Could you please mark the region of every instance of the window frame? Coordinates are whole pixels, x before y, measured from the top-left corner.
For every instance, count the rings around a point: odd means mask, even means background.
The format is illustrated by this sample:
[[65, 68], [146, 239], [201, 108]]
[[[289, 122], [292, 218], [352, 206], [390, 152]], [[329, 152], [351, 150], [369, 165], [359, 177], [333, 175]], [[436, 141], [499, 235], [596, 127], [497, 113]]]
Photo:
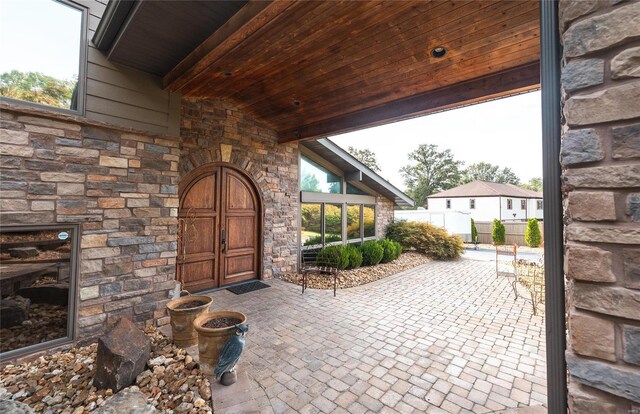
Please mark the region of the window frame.
[[59, 113], [80, 116], [85, 116], [86, 108], [86, 83], [88, 60], [88, 19], [89, 13], [87, 7], [74, 1], [68, 0], [49, 0], [80, 11], [81, 15], [81, 21], [80, 44], [78, 68], [77, 97], [77, 109], [60, 108], [43, 104], [2, 96], [0, 96], [0, 100], [12, 104]]
[[471, 210], [475, 210], [476, 208], [476, 199], [474, 198], [470, 199], [469, 200], [469, 207]]
[[445, 208], [447, 209], [451, 209], [451, 199], [445, 199]]
[[536, 209], [539, 210], [543, 210], [543, 200], [536, 200]]
[[[327, 166], [305, 153], [301, 153], [299, 159], [300, 159], [299, 164], [300, 165], [299, 172], [299, 185], [301, 193], [320, 194], [327, 195], [327, 194], [336, 195], [344, 195], [346, 190], [346, 183], [345, 178], [343, 173], [335, 171], [333, 168], [327, 168]], [[302, 187], [303, 176], [302, 173], [302, 162], [306, 162], [328, 174], [333, 174], [339, 178], [340, 192], [327, 192], [321, 191], [317, 192], [304, 190]]]
[[523, 199], [522, 198], [520, 205], [521, 203], [521, 210], [526, 210], [527, 208], [527, 200]]
[[513, 208], [513, 200], [511, 198], [507, 198], [506, 209], [508, 210], [512, 210]]

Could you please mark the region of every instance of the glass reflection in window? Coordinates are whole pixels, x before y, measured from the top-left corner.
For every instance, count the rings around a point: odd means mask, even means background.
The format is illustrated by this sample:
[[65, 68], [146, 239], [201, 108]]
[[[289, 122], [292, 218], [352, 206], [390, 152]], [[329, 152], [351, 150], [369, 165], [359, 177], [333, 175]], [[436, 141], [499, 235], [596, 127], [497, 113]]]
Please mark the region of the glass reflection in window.
[[375, 206], [371, 205], [364, 205], [363, 208], [363, 217], [364, 237], [375, 237]]
[[358, 195], [369, 195], [368, 193], [355, 186], [350, 183], [347, 183], [346, 186], [346, 192], [347, 194]]
[[340, 176], [329, 171], [303, 156], [301, 159], [301, 191], [309, 192], [328, 193], [342, 194], [342, 179]]
[[303, 246], [320, 245], [322, 244], [321, 231], [321, 212], [322, 204], [317, 204], [303, 203], [301, 210], [301, 241]]
[[80, 71], [80, 55], [82, 22], [83, 16], [80, 10], [62, 2], [49, 0], [33, 0], [29, 1], [3, 1], [0, 16], [0, 56], [4, 56], [0, 64], [0, 96], [58, 108], [77, 110], [78, 79]]
[[324, 215], [325, 223], [325, 244], [329, 244], [334, 242], [338, 242], [342, 241], [342, 206], [334, 204], [325, 204], [325, 217]]
[[360, 230], [360, 205], [347, 205], [347, 240], [361, 239]]

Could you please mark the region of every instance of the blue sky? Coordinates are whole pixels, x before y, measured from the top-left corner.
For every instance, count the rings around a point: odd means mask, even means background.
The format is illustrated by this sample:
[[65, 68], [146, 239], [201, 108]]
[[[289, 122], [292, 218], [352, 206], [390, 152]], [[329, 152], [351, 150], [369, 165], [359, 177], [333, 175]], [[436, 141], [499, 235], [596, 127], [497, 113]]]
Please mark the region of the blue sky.
[[442, 150], [450, 148], [456, 159], [464, 161], [466, 165], [483, 161], [512, 169], [520, 178], [522, 182], [527, 182], [530, 178], [542, 176], [542, 147], [540, 93], [538, 91], [506, 98], [382, 126], [331, 137], [329, 138], [345, 149], [351, 146], [359, 148], [367, 148], [375, 152], [382, 170], [380, 175], [401, 189], [406, 189], [399, 169], [408, 163], [408, 154], [422, 144], [435, 144]]
[[81, 11], [58, 2], [47, 0], [0, 0], [0, 57], [0, 74], [16, 69], [24, 72], [29, 71], [37, 71], [59, 79], [70, 80], [77, 76], [79, 69], [79, 44], [81, 28]]

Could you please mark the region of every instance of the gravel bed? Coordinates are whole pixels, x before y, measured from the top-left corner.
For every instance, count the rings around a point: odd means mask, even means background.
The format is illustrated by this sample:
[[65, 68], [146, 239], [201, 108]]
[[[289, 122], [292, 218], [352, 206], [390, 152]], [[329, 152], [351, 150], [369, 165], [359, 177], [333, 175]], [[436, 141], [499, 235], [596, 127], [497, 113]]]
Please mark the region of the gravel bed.
[[9, 328], [0, 328], [0, 351], [4, 352], [15, 349], [64, 337], [67, 335], [67, 307], [43, 303], [32, 303], [29, 308], [29, 319], [25, 321], [20, 325]]
[[[361, 267], [356, 269], [340, 271], [337, 283], [339, 289], [354, 287], [382, 279], [384, 278], [432, 261], [426, 256], [416, 252], [405, 252], [397, 259], [391, 263], [381, 264], [375, 266]], [[309, 273], [307, 280], [307, 287], [318, 289], [333, 289], [333, 277], [330, 275], [325, 275], [314, 273]], [[287, 282], [302, 285], [302, 274], [284, 274], [278, 277]]]
[[[37, 412], [78, 414], [96, 411], [113, 394], [112, 390], [98, 390], [90, 384], [94, 374], [97, 343], [85, 347], [73, 348], [68, 351], [40, 357], [34, 361], [17, 365], [7, 365], [0, 370], [0, 398], [9, 398], [28, 404]], [[164, 413], [180, 413], [199, 414], [212, 413], [210, 384], [208, 380], [199, 370], [195, 361], [182, 349], [175, 346], [157, 330], [151, 328], [146, 330], [146, 334], [152, 338], [152, 351], [147, 367], [136, 379], [136, 384], [127, 388], [140, 391], [147, 396], [148, 402]]]

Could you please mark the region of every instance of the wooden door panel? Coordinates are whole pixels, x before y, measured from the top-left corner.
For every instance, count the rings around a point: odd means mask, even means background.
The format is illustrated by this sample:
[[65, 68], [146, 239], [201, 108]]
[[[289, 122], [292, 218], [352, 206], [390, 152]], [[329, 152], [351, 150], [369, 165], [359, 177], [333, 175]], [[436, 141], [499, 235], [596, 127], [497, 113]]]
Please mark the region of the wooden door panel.
[[215, 260], [208, 260], [204, 261], [188, 263], [184, 263], [181, 274], [181, 280], [185, 289], [190, 290], [200, 290], [209, 289], [215, 287], [215, 280], [211, 277], [214, 273], [215, 265], [216, 264]]
[[255, 210], [255, 206], [251, 189], [247, 185], [245, 182], [238, 177], [229, 174], [227, 177], [226, 206], [226, 213], [236, 210]]
[[215, 241], [214, 242], [215, 219], [216, 218], [206, 217], [199, 218], [187, 219], [187, 221], [191, 220], [193, 223], [186, 223], [187, 228], [189, 229], [185, 236], [185, 256], [201, 253], [215, 253], [214, 247]]
[[227, 242], [227, 252], [232, 252], [236, 249], [249, 248], [254, 248], [257, 244], [255, 238], [256, 238], [255, 225], [255, 217], [251, 216], [252, 217], [227, 217], [226, 221], [226, 225], [228, 237]]
[[216, 178], [217, 174], [214, 173], [203, 177], [196, 181], [189, 189], [187, 193], [183, 198], [181, 205], [182, 209], [205, 209], [215, 211], [216, 209], [215, 201], [216, 191]]
[[254, 278], [256, 274], [255, 263], [255, 254], [251, 252], [248, 254], [230, 257], [227, 256], [225, 264], [225, 283], [231, 283], [246, 279]]

